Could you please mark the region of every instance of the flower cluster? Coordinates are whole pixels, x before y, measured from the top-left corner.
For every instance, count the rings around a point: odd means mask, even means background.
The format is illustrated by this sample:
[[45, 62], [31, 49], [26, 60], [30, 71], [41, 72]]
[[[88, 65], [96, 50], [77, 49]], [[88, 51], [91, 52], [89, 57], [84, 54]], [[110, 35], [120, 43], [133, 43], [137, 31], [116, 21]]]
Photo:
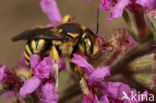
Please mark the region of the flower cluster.
[[[33, 93], [38, 87], [40, 91], [40, 99], [41, 103], [46, 103], [57, 102], [58, 100], [58, 93], [57, 89], [59, 89], [55, 87], [55, 78], [53, 69], [53, 65], [55, 64], [51, 59], [50, 57], [45, 57], [42, 61], [38, 55], [32, 55], [30, 60], [31, 68], [33, 68], [33, 76], [27, 80], [25, 81], [23, 86], [20, 90], [20, 95], [24, 98], [25, 98], [27, 94]], [[59, 71], [60, 71], [65, 68], [65, 66], [61, 59], [60, 59], [58, 65], [58, 67]]]
[[[130, 97], [130, 93], [132, 92], [136, 93], [136, 90], [134, 89], [132, 89], [127, 85], [121, 82], [103, 82], [104, 78], [110, 76], [110, 70], [109, 66], [105, 66], [98, 68], [95, 69], [82, 57], [80, 55], [74, 54], [74, 56], [72, 60], [72, 62], [81, 67], [83, 71], [84, 72], [88, 75], [87, 76], [86, 78], [89, 90], [89, 94], [85, 94], [83, 101], [83, 103], [107, 103], [118, 102], [126, 103], [130, 103], [134, 102], [123, 98], [124, 96], [123, 92], [124, 93], [128, 94], [129, 98]], [[101, 94], [100, 92], [101, 96], [100, 97], [99, 100], [97, 95], [100, 90]], [[146, 90], [144, 93], [145, 94], [147, 94]]]
[[[103, 0], [101, 1], [101, 5], [100, 7], [105, 11], [110, 11], [110, 15], [107, 20], [109, 21], [115, 18], [121, 17], [124, 10], [127, 6], [130, 7], [132, 7], [136, 9], [138, 8], [138, 4], [139, 5], [145, 8], [154, 9], [156, 8], [156, 1], [154, 0], [119, 0], [121, 1], [113, 0]], [[110, 5], [116, 5], [112, 8], [110, 8]]]
[[[150, 68], [155, 69], [155, 64], [153, 67], [153, 57], [155, 60], [155, 53], [150, 56], [144, 57], [143, 59], [139, 58], [131, 63], [132, 59], [131, 58], [135, 59], [138, 55], [141, 56], [144, 54], [144, 50], [149, 53], [148, 49], [152, 49], [151, 45], [149, 45], [153, 39], [153, 37], [150, 42], [146, 44], [142, 44], [138, 46], [137, 41], [134, 35], [136, 32], [129, 32], [126, 27], [123, 32], [119, 31], [110, 41], [106, 41], [103, 37], [99, 35], [97, 36], [98, 44], [102, 51], [100, 55], [104, 55], [105, 52], [107, 52], [106, 54], [112, 54], [110, 55], [106, 55], [105, 61], [100, 60], [103, 56], [95, 58], [94, 63], [93, 64], [88, 63], [87, 59], [79, 54], [73, 53], [69, 61], [65, 63], [70, 63], [66, 65], [63, 60], [64, 58], [60, 56], [59, 60], [57, 63], [52, 60], [52, 57], [48, 56], [46, 57], [40, 58], [40, 55], [35, 54], [30, 56], [30, 68], [25, 63], [24, 52], [21, 56], [21, 59], [11, 71], [7, 66], [0, 65], [0, 82], [3, 88], [4, 92], [2, 94], [0, 89], [1, 96], [6, 97], [15, 96], [17, 100], [16, 103], [21, 103], [20, 99], [24, 99], [26, 103], [33, 100], [36, 102], [45, 103], [58, 103], [59, 98], [58, 81], [58, 71], [59, 73], [67, 67], [71, 69], [75, 68], [75, 72], [71, 72], [71, 70], [67, 70], [66, 74], [67, 73], [72, 76], [78, 76], [78, 80], [80, 80], [80, 86], [83, 93], [83, 98], [82, 103], [138, 103], [142, 102], [146, 99], [147, 101], [148, 90], [152, 91], [155, 86], [155, 79], [156, 75], [151, 73], [149, 70], [147, 75], [140, 73], [135, 73], [136, 67], [139, 71], [143, 66], [145, 71], [147, 67]], [[144, 11], [156, 9], [156, 0], [101, 0], [101, 4], [100, 7], [105, 11], [110, 11], [110, 15], [107, 20], [109, 21], [115, 18], [121, 17], [125, 9], [131, 12], [140, 13], [143, 16], [133, 15], [138, 17], [134, 18], [139, 21], [134, 22], [138, 25], [138, 30], [140, 34], [145, 34], [150, 33], [150, 35], [154, 35], [155, 25], [155, 19], [152, 15], [152, 25], [151, 27], [153, 31], [147, 32], [145, 29], [150, 28], [145, 24], [147, 24], [144, 16]], [[43, 12], [49, 17], [50, 23], [45, 27], [60, 25], [58, 24], [63, 23], [61, 14], [57, 6], [56, 0], [41, 0], [40, 5]], [[112, 73], [112, 69], [115, 69], [114, 65], [118, 66], [118, 63], [122, 69], [120, 74], [117, 75], [128, 77], [126, 75], [128, 74], [130, 81], [134, 80], [136, 84], [137, 82], [136, 90], [134, 85], [132, 84], [126, 79], [121, 80], [118, 77], [114, 82], [109, 79], [118, 73]], [[34, 73], [29, 77], [23, 77], [16, 74], [14, 69], [20, 68], [21, 66], [30, 70]], [[98, 65], [98, 58], [101, 62], [105, 62], [106, 66], [95, 68], [92, 65], [96, 62]], [[72, 92], [70, 96], [76, 95], [74, 90], [70, 89], [66, 91]], [[144, 92], [137, 95], [138, 91], [138, 87], [140, 87]], [[152, 89], [148, 87], [148, 83], [152, 83]], [[145, 85], [141, 85], [143, 84], [142, 79], [146, 80]], [[114, 51], [109, 53], [110, 46]], [[128, 52], [129, 48], [133, 48], [130, 50], [133, 52]], [[87, 45], [85, 45], [88, 50], [94, 48], [87, 48]], [[66, 99], [70, 98], [65, 96], [64, 98]], [[140, 24], [143, 20], [145, 23]], [[141, 20], [137, 19], [139, 18], [144, 18]], [[122, 63], [126, 63], [123, 67]], [[76, 71], [78, 75], [74, 75]], [[86, 0], [89, 2], [92, 0]], [[139, 84], [140, 80], [142, 82]], [[133, 86], [135, 88], [130, 88]], [[90, 42], [87, 44], [90, 45]], [[132, 27], [133, 29], [136, 27]], [[132, 68], [132, 70], [129, 69]], [[135, 94], [135, 96], [132, 95]]]

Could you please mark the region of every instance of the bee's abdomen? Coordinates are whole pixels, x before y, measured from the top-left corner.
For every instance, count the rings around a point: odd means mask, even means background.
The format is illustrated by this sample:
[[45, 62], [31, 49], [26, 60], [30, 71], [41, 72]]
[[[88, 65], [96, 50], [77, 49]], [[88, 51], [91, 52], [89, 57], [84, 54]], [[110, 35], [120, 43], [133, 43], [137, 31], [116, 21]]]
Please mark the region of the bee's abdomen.
[[45, 40], [43, 39], [36, 39], [38, 40], [34, 40], [28, 41], [26, 45], [25, 46], [24, 56], [25, 58], [25, 62], [29, 67], [30, 65], [30, 56], [34, 54], [39, 54], [39, 56], [41, 52], [45, 50], [43, 49], [47, 49], [44, 47], [48, 46], [45, 44], [47, 44]]

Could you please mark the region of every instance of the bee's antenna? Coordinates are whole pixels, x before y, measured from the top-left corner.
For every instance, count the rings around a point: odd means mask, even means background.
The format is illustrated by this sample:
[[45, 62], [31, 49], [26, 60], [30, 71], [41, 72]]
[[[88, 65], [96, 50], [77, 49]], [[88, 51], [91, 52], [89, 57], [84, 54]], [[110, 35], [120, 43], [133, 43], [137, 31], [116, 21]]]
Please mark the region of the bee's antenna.
[[96, 36], [98, 34], [99, 30], [99, 8], [97, 8], [97, 19], [96, 32]]

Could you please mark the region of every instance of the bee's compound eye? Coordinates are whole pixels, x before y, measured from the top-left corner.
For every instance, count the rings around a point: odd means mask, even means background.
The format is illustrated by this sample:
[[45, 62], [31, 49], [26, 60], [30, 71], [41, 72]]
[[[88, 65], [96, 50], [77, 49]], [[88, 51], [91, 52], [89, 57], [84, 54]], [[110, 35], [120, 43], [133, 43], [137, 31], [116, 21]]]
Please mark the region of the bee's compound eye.
[[99, 51], [98, 40], [96, 39], [93, 45], [93, 51], [92, 55], [94, 56], [98, 54]]
[[86, 53], [87, 55], [91, 55], [91, 54], [93, 51], [92, 47], [93, 49], [92, 44], [89, 38], [86, 38], [85, 41], [85, 47]]

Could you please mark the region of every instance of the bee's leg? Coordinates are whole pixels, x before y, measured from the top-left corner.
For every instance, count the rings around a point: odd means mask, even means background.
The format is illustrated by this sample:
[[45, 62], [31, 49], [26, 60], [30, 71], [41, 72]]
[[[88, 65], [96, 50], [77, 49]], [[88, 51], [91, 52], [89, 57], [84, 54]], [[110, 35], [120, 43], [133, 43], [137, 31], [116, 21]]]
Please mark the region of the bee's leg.
[[56, 84], [56, 88], [58, 88], [58, 67], [59, 55], [57, 50], [55, 46], [52, 46], [51, 48], [50, 55], [52, 59], [55, 63], [53, 66], [55, 73], [55, 78], [56, 82], [55, 80]]
[[85, 80], [85, 75], [83, 71], [82, 72], [82, 68], [78, 66], [75, 66], [75, 70], [79, 75], [81, 79], [80, 81], [80, 85], [82, 90], [84, 94], [89, 95], [90, 94], [89, 91], [88, 85], [86, 79]]

